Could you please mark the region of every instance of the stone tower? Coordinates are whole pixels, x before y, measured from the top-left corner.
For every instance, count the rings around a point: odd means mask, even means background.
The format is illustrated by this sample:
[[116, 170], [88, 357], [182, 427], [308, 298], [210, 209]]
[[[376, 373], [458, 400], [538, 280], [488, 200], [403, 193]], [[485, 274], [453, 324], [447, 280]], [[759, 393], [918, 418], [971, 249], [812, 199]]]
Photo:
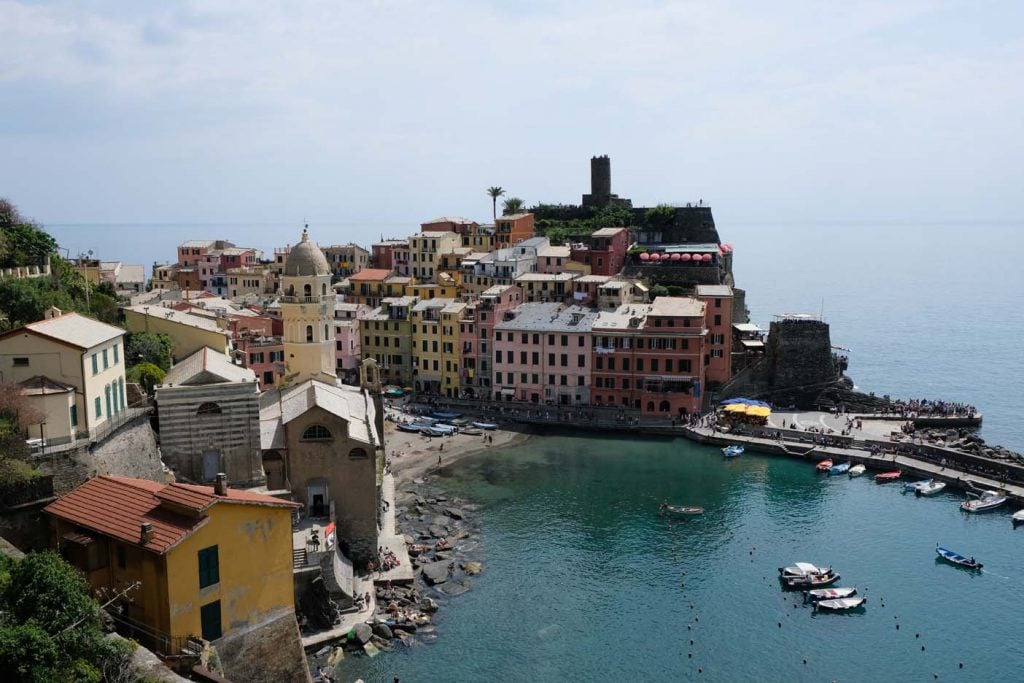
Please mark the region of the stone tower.
[[335, 297], [331, 285], [331, 270], [325, 256], [316, 243], [309, 240], [308, 228], [303, 230], [301, 241], [291, 249], [284, 266], [281, 287], [282, 295], [280, 300], [282, 313], [285, 369], [283, 384], [294, 385], [309, 379], [317, 379], [332, 384], [336, 383], [333, 321]]
[[611, 180], [610, 159], [606, 154], [601, 156], [596, 156], [591, 158], [591, 195], [598, 201], [603, 199], [603, 203], [608, 203], [611, 197]]

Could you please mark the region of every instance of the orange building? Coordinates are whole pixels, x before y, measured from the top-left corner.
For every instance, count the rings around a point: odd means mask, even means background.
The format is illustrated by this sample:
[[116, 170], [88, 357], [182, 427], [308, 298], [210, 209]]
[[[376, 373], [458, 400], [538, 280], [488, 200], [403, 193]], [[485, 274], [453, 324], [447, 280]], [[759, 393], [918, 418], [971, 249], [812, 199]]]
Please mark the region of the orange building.
[[705, 323], [708, 329], [707, 345], [704, 359], [706, 382], [713, 387], [726, 383], [732, 376], [733, 315], [734, 297], [732, 288], [727, 285], [697, 285], [696, 290], [696, 298], [704, 302], [706, 307]]
[[534, 237], [535, 223], [533, 213], [522, 213], [497, 217], [495, 231], [495, 249], [514, 245], [520, 241]]

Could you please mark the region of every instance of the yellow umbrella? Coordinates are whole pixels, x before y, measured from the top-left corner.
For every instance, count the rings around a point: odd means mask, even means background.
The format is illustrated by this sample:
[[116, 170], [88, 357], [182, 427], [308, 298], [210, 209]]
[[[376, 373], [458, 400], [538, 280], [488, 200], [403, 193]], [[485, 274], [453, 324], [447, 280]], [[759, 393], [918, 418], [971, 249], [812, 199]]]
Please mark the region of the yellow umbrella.
[[724, 407], [724, 412], [739, 413], [743, 413], [747, 411], [748, 406], [741, 404], [729, 404]]
[[763, 406], [747, 406], [745, 412], [747, 414], [752, 416], [767, 417], [771, 414], [770, 408]]

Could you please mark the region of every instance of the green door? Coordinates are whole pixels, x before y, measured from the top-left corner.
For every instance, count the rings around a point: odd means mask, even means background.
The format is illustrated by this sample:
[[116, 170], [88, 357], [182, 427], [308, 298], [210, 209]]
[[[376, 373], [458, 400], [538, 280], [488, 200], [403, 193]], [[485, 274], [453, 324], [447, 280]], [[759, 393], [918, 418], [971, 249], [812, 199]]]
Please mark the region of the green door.
[[214, 641], [220, 638], [222, 634], [221, 617], [221, 605], [219, 600], [210, 603], [201, 607], [201, 616], [202, 638], [207, 641]]

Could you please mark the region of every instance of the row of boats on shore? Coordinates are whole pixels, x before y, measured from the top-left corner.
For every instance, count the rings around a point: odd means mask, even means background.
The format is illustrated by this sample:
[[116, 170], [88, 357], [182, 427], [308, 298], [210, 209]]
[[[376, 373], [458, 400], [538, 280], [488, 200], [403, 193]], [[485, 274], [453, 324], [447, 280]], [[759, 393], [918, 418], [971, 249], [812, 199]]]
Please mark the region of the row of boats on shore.
[[395, 426], [397, 430], [413, 433], [419, 433], [426, 436], [447, 436], [459, 433], [469, 435], [479, 435], [484, 431], [492, 431], [497, 429], [498, 424], [480, 421], [471, 421], [463, 417], [461, 413], [437, 411], [428, 416], [419, 416], [414, 419], [399, 423]]

